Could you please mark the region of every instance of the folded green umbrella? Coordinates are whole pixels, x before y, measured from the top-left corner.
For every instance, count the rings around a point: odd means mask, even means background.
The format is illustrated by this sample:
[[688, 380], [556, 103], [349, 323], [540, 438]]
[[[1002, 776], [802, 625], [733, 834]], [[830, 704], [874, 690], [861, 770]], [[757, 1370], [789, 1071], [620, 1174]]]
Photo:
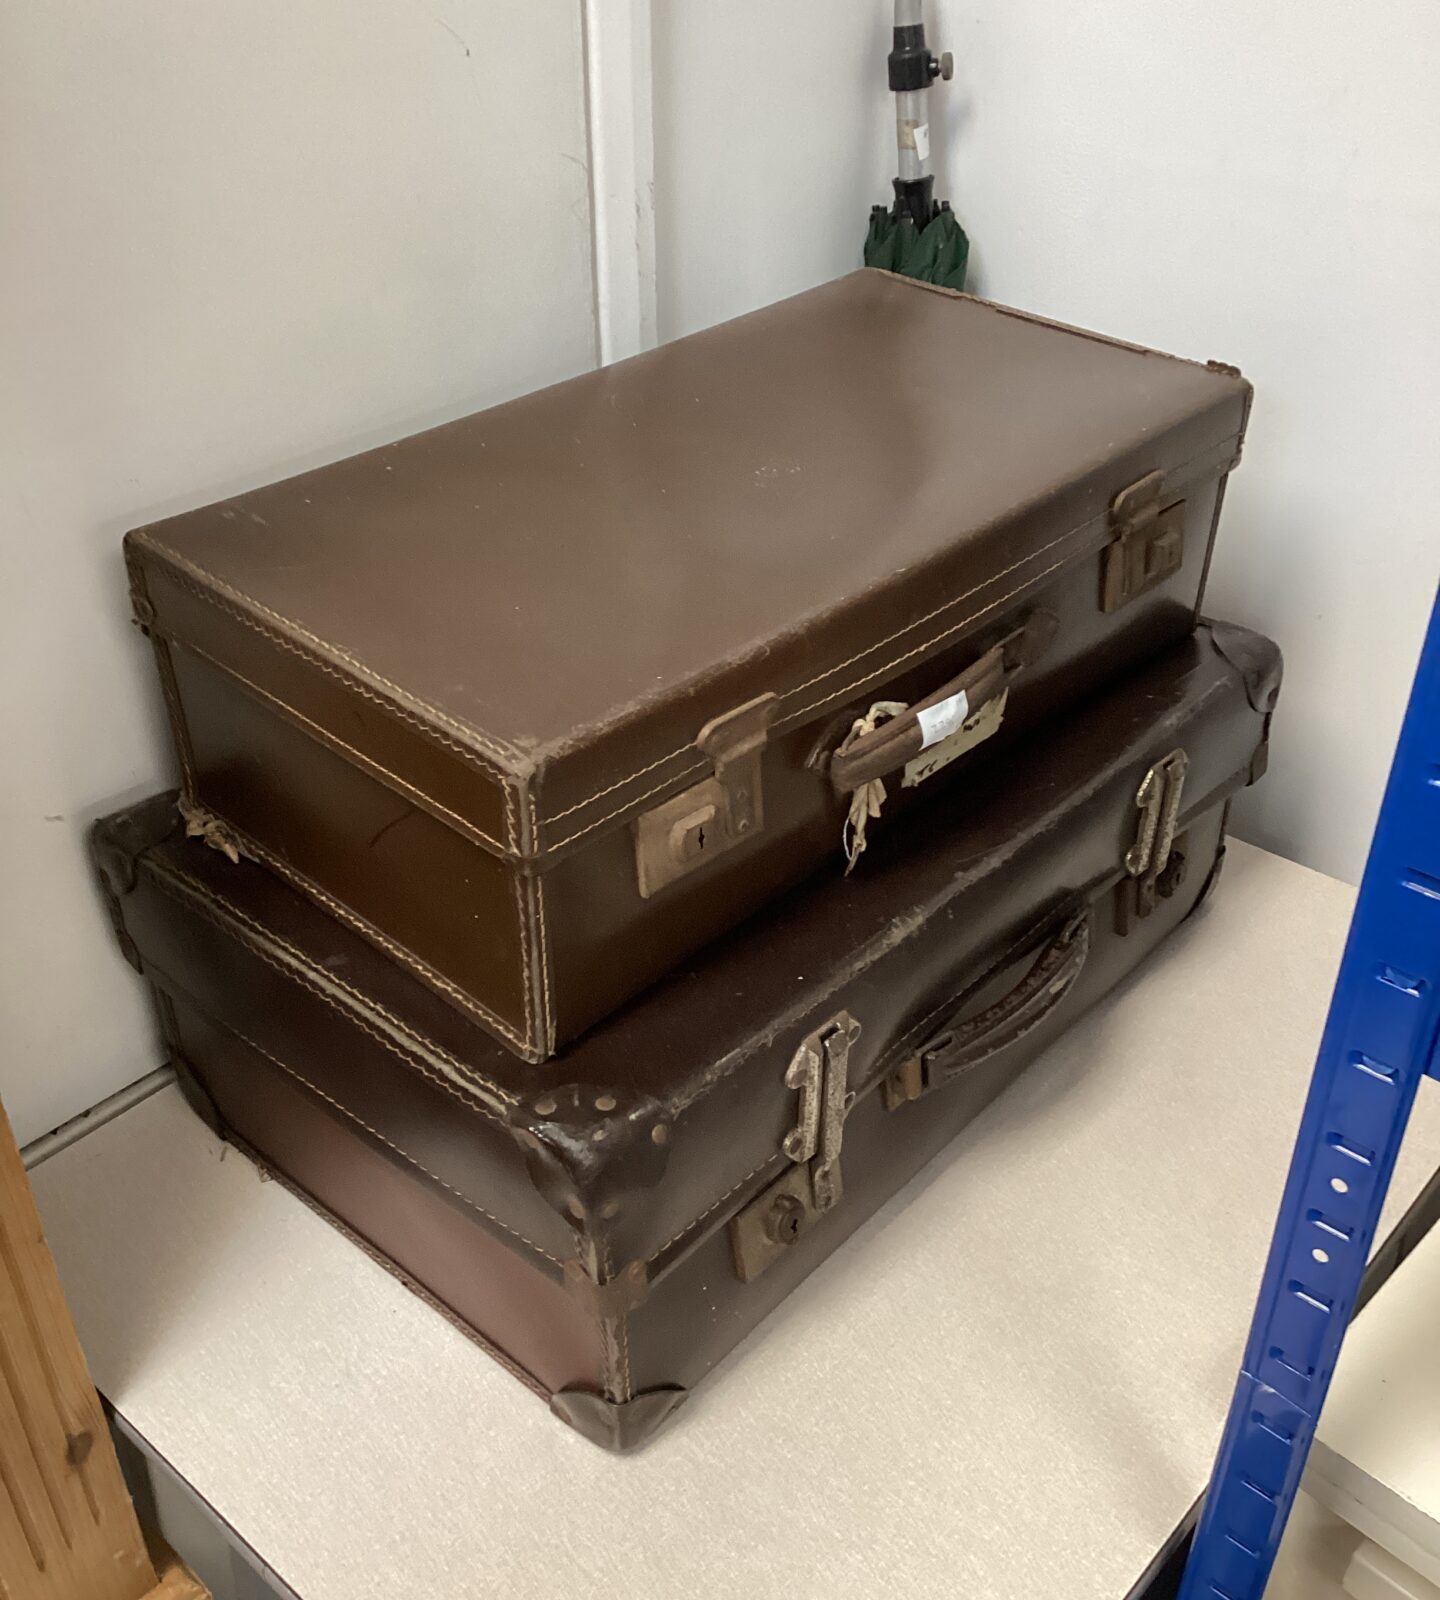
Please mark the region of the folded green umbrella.
[[964, 288], [969, 246], [968, 238], [949, 207], [938, 210], [923, 229], [918, 228], [908, 212], [897, 218], [887, 207], [873, 206], [864, 249], [864, 265], [882, 268], [928, 282], [959, 290]]
[[930, 84], [937, 78], [949, 80], [954, 68], [949, 52], [937, 58], [927, 48], [921, 0], [894, 0], [893, 47], [887, 61], [888, 85], [895, 95], [898, 172], [893, 184], [895, 197], [893, 207], [873, 206], [864, 249], [864, 263], [959, 291], [964, 288], [969, 242], [947, 203], [933, 199], [934, 176], [930, 168], [931, 134], [929, 103]]

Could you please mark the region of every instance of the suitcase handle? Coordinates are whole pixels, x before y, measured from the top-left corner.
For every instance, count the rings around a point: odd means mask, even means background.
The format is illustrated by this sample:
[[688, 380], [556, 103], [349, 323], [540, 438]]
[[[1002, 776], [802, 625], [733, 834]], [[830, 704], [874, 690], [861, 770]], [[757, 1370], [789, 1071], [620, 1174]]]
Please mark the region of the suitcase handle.
[[890, 1110], [971, 1071], [1039, 1026], [1069, 994], [1084, 968], [1092, 940], [1089, 907], [1066, 917], [1059, 931], [1040, 950], [1023, 978], [1002, 998], [976, 1014], [962, 1019], [963, 1004], [937, 1032], [910, 1054], [886, 1077], [885, 1100]]
[[1058, 621], [1051, 611], [1037, 610], [953, 679], [872, 730], [860, 734], [853, 729], [830, 756], [830, 777], [837, 792], [848, 793], [897, 769], [963, 725], [997, 695], [1009, 687], [1019, 672], [1042, 656], [1054, 639]]

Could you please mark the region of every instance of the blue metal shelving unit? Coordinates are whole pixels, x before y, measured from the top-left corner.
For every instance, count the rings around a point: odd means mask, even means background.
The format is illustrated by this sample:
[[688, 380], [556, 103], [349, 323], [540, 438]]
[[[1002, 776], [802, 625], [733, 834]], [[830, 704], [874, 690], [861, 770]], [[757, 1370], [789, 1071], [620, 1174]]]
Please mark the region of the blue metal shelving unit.
[[1436, 599], [1333, 996], [1235, 1394], [1178, 1600], [1261, 1600], [1295, 1495], [1373, 1243], [1403, 1135], [1422, 1077], [1440, 1075], [1440, 603]]

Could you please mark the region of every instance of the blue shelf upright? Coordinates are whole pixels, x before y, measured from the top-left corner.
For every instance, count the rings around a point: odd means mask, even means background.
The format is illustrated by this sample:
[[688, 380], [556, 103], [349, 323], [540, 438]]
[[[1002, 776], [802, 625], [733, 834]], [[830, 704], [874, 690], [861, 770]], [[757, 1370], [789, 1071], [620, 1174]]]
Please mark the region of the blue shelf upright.
[[1373, 1243], [1402, 1139], [1422, 1077], [1440, 1075], [1437, 1035], [1440, 1030], [1440, 604], [1436, 599], [1336, 983], [1235, 1395], [1180, 1590], [1180, 1600], [1261, 1600], [1293, 1502]]

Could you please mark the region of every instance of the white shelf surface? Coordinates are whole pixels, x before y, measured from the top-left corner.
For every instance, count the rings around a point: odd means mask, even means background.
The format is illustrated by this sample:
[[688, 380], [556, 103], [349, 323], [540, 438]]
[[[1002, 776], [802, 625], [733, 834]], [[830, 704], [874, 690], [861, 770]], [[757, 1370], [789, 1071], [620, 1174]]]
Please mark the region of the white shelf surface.
[[[1257, 850], [1235, 845], [1217, 895], [1123, 990], [1093, 1013], [796, 1293], [637, 1457], [610, 1458], [556, 1423], [529, 1393], [281, 1187], [220, 1146], [168, 1089], [44, 1163], [32, 1178], [97, 1383], [134, 1427], [305, 1600], [391, 1600], [399, 1593], [470, 1597], [707, 1597], [962, 1596], [990, 1600], [1121, 1600], [1203, 1486], [1228, 1403], [1353, 896], [1346, 886]], [[1391, 1200], [1391, 1222], [1440, 1164], [1440, 1096], [1423, 1092]]]
[[1352, 1329], [1343, 1350], [1304, 1481], [1311, 1495], [1432, 1584], [1440, 1585], [1440, 1229], [1432, 1230], [1402, 1265]]

